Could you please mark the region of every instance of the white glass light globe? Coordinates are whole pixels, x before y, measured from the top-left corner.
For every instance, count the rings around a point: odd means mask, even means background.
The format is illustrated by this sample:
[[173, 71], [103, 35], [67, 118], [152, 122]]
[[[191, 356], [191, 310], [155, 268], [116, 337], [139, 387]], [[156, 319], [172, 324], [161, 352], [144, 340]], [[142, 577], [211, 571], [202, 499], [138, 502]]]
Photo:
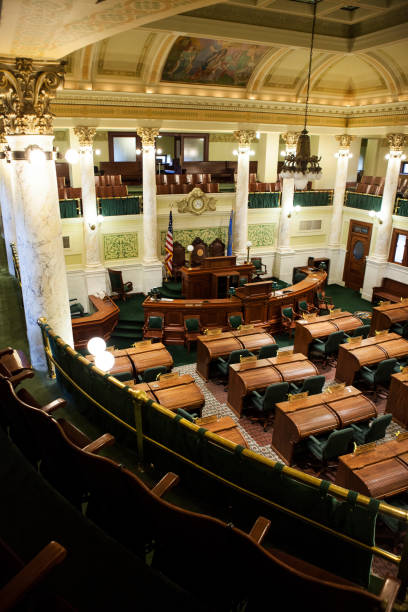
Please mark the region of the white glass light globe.
[[28, 159], [31, 164], [35, 165], [39, 165], [44, 163], [45, 161], [45, 154], [43, 150], [39, 148], [31, 148], [31, 149], [28, 154]]
[[96, 150], [95, 148], [95, 152], [94, 150], [96, 156], [100, 156], [101, 155], [101, 151], [98, 147]]
[[66, 161], [71, 164], [76, 164], [79, 160], [79, 156], [78, 152], [74, 149], [68, 149], [66, 152], [65, 157]]
[[192, 252], [194, 249], [193, 245], [188, 245], [187, 247], [187, 251], [190, 252]]
[[109, 371], [113, 367], [115, 362], [115, 358], [113, 354], [107, 351], [99, 352], [95, 357], [95, 366], [104, 371]]
[[96, 337], [92, 337], [94, 338], [90, 339], [87, 345], [87, 348], [90, 354], [95, 355], [104, 351], [105, 351], [106, 347], [106, 342], [102, 339], [104, 338]]
[[301, 206], [300, 205], [296, 205], [295, 207], [294, 205], [294, 209], [297, 213], [298, 212], [301, 210]]

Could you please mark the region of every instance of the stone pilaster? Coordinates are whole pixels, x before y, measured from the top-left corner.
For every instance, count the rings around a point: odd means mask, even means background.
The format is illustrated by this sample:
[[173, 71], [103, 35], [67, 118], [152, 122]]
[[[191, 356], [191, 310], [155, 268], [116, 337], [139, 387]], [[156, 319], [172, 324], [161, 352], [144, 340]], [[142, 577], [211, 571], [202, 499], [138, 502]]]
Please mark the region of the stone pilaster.
[[[11, 167], [6, 159], [0, 159], [0, 205], [2, 221], [2, 233], [4, 237], [7, 257], [8, 270], [11, 275], [15, 275], [12, 253], [10, 243], [16, 243], [16, 234], [14, 214], [13, 203], [13, 197], [11, 173]], [[3, 152], [7, 149], [7, 143], [4, 131], [0, 132], [0, 151]]]
[[404, 147], [408, 140], [407, 135], [400, 133], [394, 133], [387, 135], [389, 146], [388, 163], [386, 173], [380, 214], [378, 222], [380, 225], [377, 232], [375, 243], [370, 256], [366, 261], [366, 270], [362, 295], [367, 299], [367, 295], [371, 298], [372, 288], [380, 283], [383, 276], [387, 263], [392, 232], [392, 218], [399, 176], [402, 155]]
[[[294, 193], [294, 179], [283, 178], [281, 182], [282, 187], [281, 206], [277, 242], [277, 249], [275, 258], [274, 273], [277, 277], [286, 282], [291, 282], [294, 255], [294, 251], [290, 246], [290, 223], [293, 209]], [[286, 145], [286, 154], [296, 153], [296, 147], [299, 133], [295, 132], [286, 132], [282, 137]]]
[[145, 292], [156, 286], [161, 285], [162, 279], [162, 265], [158, 258], [157, 233], [158, 235], [157, 220], [156, 183], [156, 157], [155, 140], [159, 133], [159, 128], [137, 128], [137, 132], [141, 138], [143, 150], [143, 231], [144, 235], [143, 250], [143, 268], [144, 272], [143, 289]]
[[259, 153], [258, 170], [258, 179], [262, 182], [276, 182], [277, 178], [277, 168], [279, 152], [279, 133], [264, 133], [266, 134], [261, 134], [258, 149]]
[[[50, 99], [55, 96], [57, 87], [64, 82], [64, 65], [53, 62], [39, 64], [29, 59], [17, 58], [14, 65], [7, 63], [0, 64], [0, 93], [6, 136], [10, 151], [17, 245], [20, 265], [23, 298], [31, 360], [35, 368], [47, 370], [41, 335], [37, 322], [38, 317], [45, 317], [57, 333], [69, 344], [73, 344], [72, 331], [62, 238], [55, 165], [53, 153], [52, 115], [49, 109]], [[30, 151], [36, 152], [41, 159], [28, 161]]]
[[350, 155], [350, 146], [354, 136], [343, 134], [335, 137], [339, 144], [339, 148], [337, 154], [336, 176], [335, 177], [331, 225], [328, 244], [329, 256], [331, 262], [329, 283], [341, 283], [344, 265], [345, 250], [341, 246], [341, 239], [343, 208]]
[[248, 230], [248, 202], [250, 145], [255, 137], [255, 132], [251, 130], [239, 130], [234, 132], [234, 136], [238, 142], [238, 155], [237, 172], [236, 193], [233, 230], [233, 254], [236, 255], [238, 264], [244, 262], [246, 258], [246, 254]]

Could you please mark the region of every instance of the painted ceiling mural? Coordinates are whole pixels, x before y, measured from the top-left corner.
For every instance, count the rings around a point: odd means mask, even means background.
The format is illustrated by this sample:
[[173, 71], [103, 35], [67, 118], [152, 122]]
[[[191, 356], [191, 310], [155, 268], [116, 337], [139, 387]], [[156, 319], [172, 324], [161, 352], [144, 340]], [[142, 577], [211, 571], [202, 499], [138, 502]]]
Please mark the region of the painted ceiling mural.
[[253, 70], [261, 57], [269, 49], [260, 45], [238, 43], [209, 39], [186, 37], [178, 37], [167, 58], [162, 74], [162, 81], [181, 82], [214, 85], [220, 85], [244, 87], [246, 86]]

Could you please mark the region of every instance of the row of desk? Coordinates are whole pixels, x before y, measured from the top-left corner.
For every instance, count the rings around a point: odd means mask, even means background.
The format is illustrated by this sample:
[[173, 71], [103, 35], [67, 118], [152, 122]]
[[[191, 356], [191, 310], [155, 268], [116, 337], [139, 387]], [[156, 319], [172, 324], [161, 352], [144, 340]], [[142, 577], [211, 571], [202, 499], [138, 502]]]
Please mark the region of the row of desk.
[[310, 344], [316, 339], [320, 339], [338, 331], [349, 332], [363, 325], [363, 321], [349, 312], [344, 311], [342, 312], [330, 313], [329, 315], [319, 316], [312, 320], [301, 319], [296, 322], [294, 344], [294, 351], [308, 355]]
[[[151, 343], [143, 341], [137, 346], [113, 351], [115, 362], [112, 368], [108, 373], [114, 375], [128, 373], [130, 378], [135, 378], [142, 373], [148, 368], [159, 366], [165, 366], [169, 371], [174, 365], [172, 356], [162, 343]], [[93, 363], [96, 358], [92, 355], [87, 355], [86, 359]]]

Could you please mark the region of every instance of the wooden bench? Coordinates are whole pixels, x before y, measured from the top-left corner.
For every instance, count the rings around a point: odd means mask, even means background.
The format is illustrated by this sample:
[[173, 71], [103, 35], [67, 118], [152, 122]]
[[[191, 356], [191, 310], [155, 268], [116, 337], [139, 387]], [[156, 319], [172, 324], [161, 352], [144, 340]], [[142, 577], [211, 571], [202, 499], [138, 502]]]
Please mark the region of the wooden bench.
[[135, 162], [100, 162], [100, 168], [104, 173], [106, 175], [121, 175], [123, 183], [132, 184], [142, 184], [142, 162], [137, 161]]
[[408, 285], [404, 283], [388, 278], [384, 277], [382, 280], [381, 286], [374, 287], [372, 295], [372, 303], [383, 300], [388, 300], [392, 302], [399, 302], [401, 298], [408, 297]]

